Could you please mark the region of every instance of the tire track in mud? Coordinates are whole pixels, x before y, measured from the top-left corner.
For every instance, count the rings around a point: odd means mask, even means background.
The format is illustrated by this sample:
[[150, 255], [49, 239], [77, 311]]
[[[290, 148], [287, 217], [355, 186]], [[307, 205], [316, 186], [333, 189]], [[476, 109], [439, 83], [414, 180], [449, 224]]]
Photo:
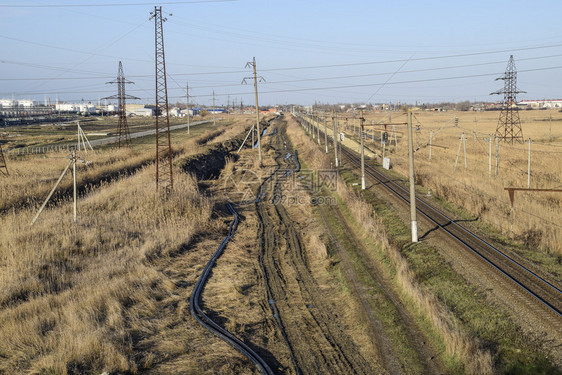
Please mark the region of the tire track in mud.
[[290, 173], [281, 174], [281, 167], [293, 168], [295, 162], [293, 158], [283, 158], [284, 126], [279, 126], [280, 131], [271, 138], [271, 145], [277, 152], [275, 172], [260, 186], [259, 198], [255, 203], [259, 223], [258, 234], [261, 249], [260, 265], [266, 286], [268, 302], [287, 345], [291, 353], [294, 370], [296, 374], [369, 374], [378, 373], [360, 354], [354, 342], [343, 330], [339, 323], [337, 314], [331, 311], [333, 307], [323, 298], [323, 293], [309, 269], [300, 236], [283, 203], [283, 184]]
[[[416, 362], [423, 366], [423, 373], [430, 374], [439, 374], [443, 372], [443, 365], [432, 360], [437, 357], [434, 350], [424, 344], [428, 341], [424, 334], [419, 328], [412, 317], [406, 310], [397, 296], [391, 292], [392, 288], [381, 274], [377, 267], [369, 262], [367, 251], [353, 233], [346, 220], [337, 206], [330, 206], [330, 210], [324, 205], [318, 205], [318, 211], [331, 243], [333, 244], [342, 263], [345, 276], [350, 284], [362, 310], [362, 314], [369, 328], [369, 334], [373, 343], [376, 347], [384, 367], [390, 374], [401, 374], [407, 371], [411, 364]], [[367, 286], [363, 285], [357, 278], [356, 272], [368, 272], [369, 277], [374, 283], [378, 294], [391, 304], [400, 323], [404, 328], [403, 335], [417, 355], [417, 358], [397, 358], [394, 352], [390, 341], [370, 302], [373, 299], [366, 290]], [[331, 214], [341, 227], [340, 231], [349, 234], [346, 238], [348, 242], [346, 246], [339, 241], [328, 218]], [[352, 256], [361, 259], [361, 265], [353, 265]]]

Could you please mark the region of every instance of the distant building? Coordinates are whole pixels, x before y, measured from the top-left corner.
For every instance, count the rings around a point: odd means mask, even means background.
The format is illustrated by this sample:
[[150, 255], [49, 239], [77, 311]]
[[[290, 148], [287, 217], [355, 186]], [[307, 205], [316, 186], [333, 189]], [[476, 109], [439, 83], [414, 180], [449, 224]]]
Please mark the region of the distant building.
[[63, 112], [76, 113], [88, 114], [96, 112], [96, 106], [91, 103], [63, 103], [57, 102], [55, 105], [55, 111]]
[[127, 116], [133, 116], [150, 117], [154, 116], [154, 109], [152, 108], [148, 108], [143, 107], [139, 108], [136, 108], [131, 111], [126, 111]]
[[227, 113], [227, 110], [223, 108], [209, 108], [206, 110], [210, 113], [208, 114], [218, 114]]
[[518, 104], [519, 107], [524, 109], [526, 108], [539, 109], [558, 108], [562, 108], [562, 99], [549, 99], [545, 100], [521, 100]]
[[14, 107], [16, 106], [16, 102], [12, 99], [0, 99], [0, 107]]

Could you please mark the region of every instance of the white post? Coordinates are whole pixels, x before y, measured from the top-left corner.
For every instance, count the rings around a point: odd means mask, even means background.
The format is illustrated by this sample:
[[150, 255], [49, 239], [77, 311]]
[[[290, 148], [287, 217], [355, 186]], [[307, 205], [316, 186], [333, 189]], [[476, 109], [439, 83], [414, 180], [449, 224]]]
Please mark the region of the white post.
[[317, 117], [316, 126], [317, 124], [317, 140], [319, 146], [321, 144], [320, 137], [320, 128], [319, 117]]
[[416, 203], [415, 192], [414, 169], [414, 156], [413, 147], [412, 124], [412, 114], [410, 110], [408, 110], [408, 136], [409, 158], [409, 175], [410, 197], [411, 224], [412, 240], [414, 243], [418, 242], [417, 222]]
[[336, 118], [334, 114], [332, 119], [333, 121], [333, 138], [334, 144], [335, 160], [335, 164], [336, 168], [339, 167], [338, 152], [338, 144], [337, 135], [336, 122]]
[[364, 149], [364, 141], [363, 137], [364, 129], [364, 122], [363, 113], [361, 113], [360, 123], [360, 127], [359, 129], [360, 133], [361, 155], [361, 182], [362, 190], [365, 190], [366, 187], [365, 182], [365, 170]]
[[312, 136], [313, 140], [317, 138], [316, 137], [314, 125], [314, 115], [311, 116], [311, 122], [312, 120], [311, 124]]
[[75, 224], [77, 221], [77, 185], [76, 164], [77, 159], [76, 161], [77, 156], [76, 155], [76, 151], [72, 151], [73, 171], [73, 197], [74, 203], [73, 201], [74, 220]]
[[327, 132], [327, 128], [326, 115], [324, 115], [324, 123], [325, 145], [325, 151], [327, 155], [328, 153], [328, 143]]

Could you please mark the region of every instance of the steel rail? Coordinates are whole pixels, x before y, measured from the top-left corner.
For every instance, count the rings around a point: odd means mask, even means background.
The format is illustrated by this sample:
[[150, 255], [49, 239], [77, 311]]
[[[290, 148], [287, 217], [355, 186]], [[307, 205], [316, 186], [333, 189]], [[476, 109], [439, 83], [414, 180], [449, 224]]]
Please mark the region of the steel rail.
[[[418, 206], [417, 211], [452, 237], [457, 241], [462, 244], [498, 271], [511, 280], [536, 299], [559, 317], [562, 317], [562, 311], [546, 299], [542, 297], [539, 293], [533, 290], [533, 286], [529, 286], [512, 275], [486, 256], [473, 245], [469, 244], [466, 239], [461, 238], [463, 235], [475, 240], [487, 249], [491, 250], [504, 259], [515, 269], [523, 272], [538, 284], [538, 289], [545, 289], [554, 293], [562, 294], [561, 290], [541, 277], [519, 263], [489, 243], [456, 222], [445, 214], [418, 197], [416, 197], [416, 202], [420, 203], [435, 214], [437, 218], [425, 212]], [[403, 195], [408, 192], [404, 187], [390, 179], [372, 166], [366, 165], [366, 172], [375, 179], [405, 202], [409, 204], [409, 199]], [[351, 162], [357, 166], [359, 165], [358, 157], [344, 146], [342, 150], [345, 155]], [[450, 224], [454, 226], [462, 233], [456, 234], [446, 226]], [[438, 221], [442, 219], [447, 222], [444, 224]]]
[[267, 364], [264, 359], [257, 354], [247, 345], [225, 329], [221, 327], [205, 314], [200, 306], [201, 298], [201, 294], [208, 279], [211, 271], [216, 261], [222, 254], [228, 242], [233, 236], [237, 228], [239, 220], [238, 214], [233, 208], [231, 204], [227, 204], [228, 209], [235, 216], [229, 227], [228, 234], [222, 241], [204, 269], [202, 274], [199, 279], [190, 298], [190, 310], [193, 317], [205, 328], [232, 346], [254, 363], [260, 372], [264, 375], [273, 375], [273, 372]]
[[[417, 206], [417, 211], [444, 231], [479, 257], [528, 293], [541, 303], [557, 316], [562, 318], [562, 311], [544, 298], [537, 292], [533, 290], [533, 286], [528, 286], [490, 259], [460, 236], [467, 236], [471, 239], [475, 240], [486, 250], [490, 250], [498, 255], [506, 261], [512, 269], [521, 271], [531, 279], [530, 282], [534, 282], [536, 287], [540, 290], [545, 290], [549, 293], [558, 294], [562, 294], [561, 290], [546, 280], [522, 265], [489, 243], [448, 217], [447, 215], [432, 206], [420, 198], [416, 197], [416, 201], [428, 209], [434, 212], [437, 217], [436, 219], [422, 210], [420, 206]], [[366, 173], [378, 181], [389, 190], [405, 202], [409, 204], [409, 191], [404, 187], [388, 178], [385, 174], [377, 170], [373, 166], [366, 165]], [[340, 144], [343, 154], [356, 166], [360, 166], [359, 158], [347, 147]], [[462, 233], [456, 234], [446, 226], [451, 224]], [[440, 219], [446, 220], [445, 225], [439, 222]]]

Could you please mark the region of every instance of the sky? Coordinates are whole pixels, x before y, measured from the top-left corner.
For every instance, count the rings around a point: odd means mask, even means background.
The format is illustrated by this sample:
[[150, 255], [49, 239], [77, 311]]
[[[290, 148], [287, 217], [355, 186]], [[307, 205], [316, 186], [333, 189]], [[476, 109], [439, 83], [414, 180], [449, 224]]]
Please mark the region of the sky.
[[122, 61], [125, 77], [135, 83], [126, 85], [126, 93], [140, 98], [137, 103], [154, 103], [155, 71], [154, 60], [155, 48], [154, 21], [148, 19], [155, 5], [161, 6], [164, 17], [164, 42], [169, 103], [186, 102], [186, 86], [189, 85], [190, 103], [211, 106], [214, 90], [216, 105], [237, 104], [254, 105], [253, 80], [242, 80], [253, 75], [245, 65], [255, 57], [258, 75], [264, 79], [258, 83], [260, 105], [331, 103], [425, 103], [502, 100], [500, 96], [488, 94], [503, 88], [503, 81], [494, 81], [504, 74], [510, 54], [514, 56], [518, 74], [519, 99], [562, 99], [562, 0], [413, 1], [251, 0], [193, 0], [189, 1], [99, 0], [0, 0], [0, 98], [26, 99], [76, 102], [81, 100], [94, 102], [117, 93], [117, 85], [105, 83], [117, 79], [118, 61]]

